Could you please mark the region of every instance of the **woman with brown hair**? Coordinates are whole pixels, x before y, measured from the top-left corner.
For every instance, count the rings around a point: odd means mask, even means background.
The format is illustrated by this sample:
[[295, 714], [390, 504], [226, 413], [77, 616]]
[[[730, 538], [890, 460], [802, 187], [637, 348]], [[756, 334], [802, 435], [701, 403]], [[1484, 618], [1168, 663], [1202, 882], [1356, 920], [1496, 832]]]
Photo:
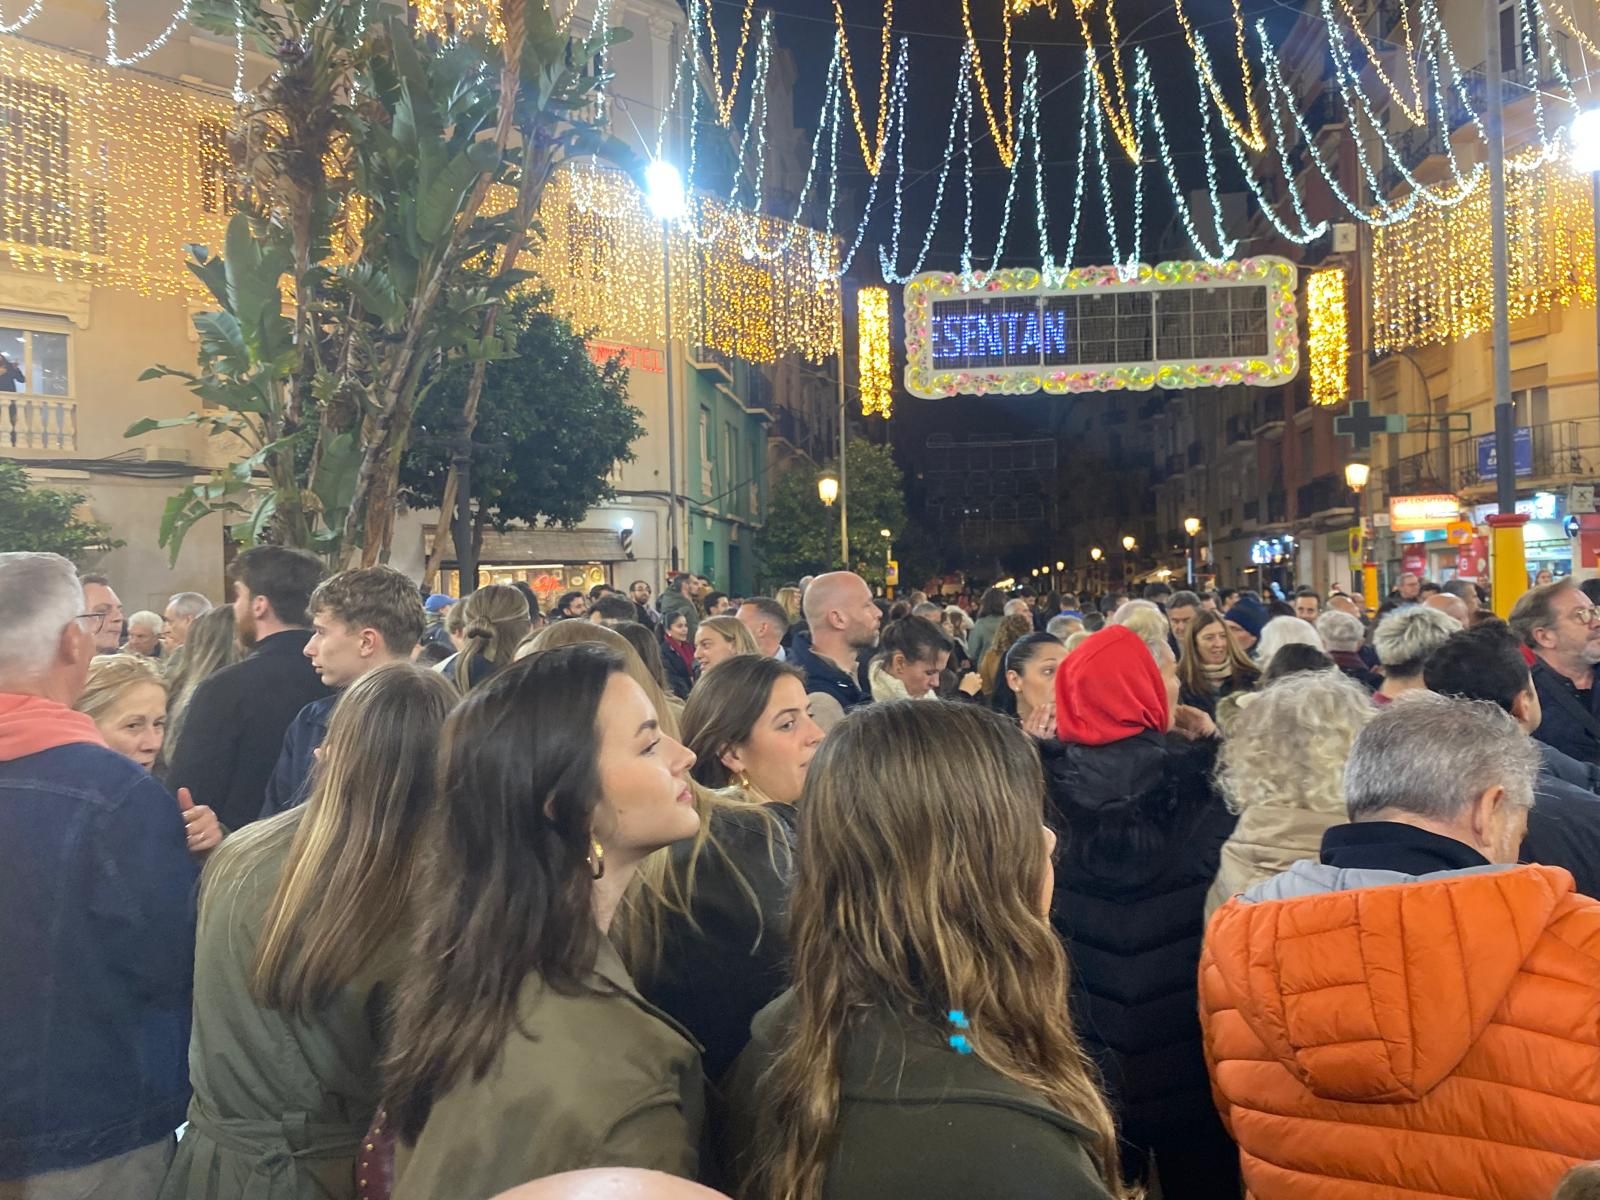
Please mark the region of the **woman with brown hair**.
[[978, 670], [982, 683], [982, 694], [993, 704], [997, 688], [1004, 685], [1003, 672], [1007, 654], [1015, 643], [1034, 631], [1032, 623], [1028, 616], [1018, 614], [1003, 617], [979, 664]]
[[642, 861], [662, 847], [695, 835], [700, 825], [688, 774], [694, 756], [660, 730], [657, 712], [618, 654], [601, 646], [582, 644], [534, 652], [468, 694], [447, 719], [440, 751], [439, 786], [417, 834], [428, 845], [412, 900], [417, 929], [400, 983], [385, 1075], [385, 1107], [397, 1139], [394, 1200], [483, 1200], [531, 1179], [598, 1165], [649, 1168], [694, 1177], [703, 1114], [703, 1079], [696, 1045], [678, 1025], [641, 997], [608, 938], [614, 914]]
[[1050, 1196], [1059, 1200], [1099, 1200], [1122, 1196], [1115, 1129], [1068, 1014], [1068, 964], [1049, 923], [1054, 837], [1043, 825], [1044, 785], [1037, 754], [1013, 721], [975, 706], [900, 702], [858, 708], [829, 735], [807, 775], [790, 929], [794, 987], [756, 1017], [749, 1046], [732, 1072], [726, 1150], [745, 1197], [762, 1200], [875, 1200], [892, 1195], [931, 1200]]
[[792, 878], [796, 809], [811, 760], [824, 735], [810, 715], [802, 671], [764, 656], [739, 656], [720, 666], [696, 686], [684, 711], [684, 741], [697, 757], [694, 773], [703, 820], [699, 835], [651, 858], [640, 870], [640, 881], [619, 921], [629, 965], [644, 995], [683, 1023], [702, 1045], [707, 1078], [718, 1080], [749, 1039], [750, 1019], [785, 987], [788, 944], [784, 918]]
[[1184, 634], [1177, 670], [1180, 684], [1180, 702], [1215, 717], [1218, 701], [1232, 694], [1251, 690], [1259, 679], [1260, 671], [1238, 647], [1222, 616], [1212, 611], [1200, 609], [1190, 623]]
[[181, 733], [189, 702], [198, 686], [217, 671], [240, 660], [241, 652], [237, 637], [233, 607], [225, 603], [196, 618], [190, 627], [181, 658], [168, 672], [166, 680], [169, 697], [165, 742], [165, 761], [171, 761]]
[[410, 896], [423, 852], [422, 821], [433, 787], [435, 746], [456, 692], [438, 673], [404, 663], [377, 667], [350, 685], [335, 707], [307, 803], [234, 833], [214, 855], [202, 879], [197, 940], [189, 1124], [161, 1193], [162, 1200], [225, 1200], [258, 1194], [305, 1200], [354, 1200], [357, 1147], [378, 1105], [380, 1043], [389, 997], [406, 948], [394, 920]]
[[527, 599], [520, 590], [512, 586], [491, 584], [480, 588], [452, 609], [452, 614], [459, 609], [462, 623], [462, 649], [440, 666], [440, 671], [454, 681], [460, 692], [464, 694], [513, 661], [517, 647], [530, 630], [531, 613]]

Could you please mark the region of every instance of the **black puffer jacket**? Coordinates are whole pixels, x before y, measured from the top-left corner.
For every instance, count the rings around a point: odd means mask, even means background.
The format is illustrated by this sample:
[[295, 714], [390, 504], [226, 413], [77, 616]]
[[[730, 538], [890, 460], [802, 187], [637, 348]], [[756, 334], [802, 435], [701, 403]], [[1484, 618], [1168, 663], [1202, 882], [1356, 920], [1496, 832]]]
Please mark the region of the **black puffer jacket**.
[[1204, 924], [1204, 901], [1235, 820], [1208, 784], [1216, 743], [1194, 743], [1148, 731], [1102, 746], [1043, 744], [1044, 767], [1060, 837], [1052, 918], [1071, 960], [1075, 1020], [1087, 1048], [1101, 1067], [1125, 1145], [1129, 1175], [1141, 1178], [1145, 1154], [1154, 1151], [1163, 1169], [1164, 1194], [1177, 1198], [1239, 1195], [1236, 1151], [1216, 1115], [1208, 1081], [1197, 1011], [1197, 970]]
[[[710, 833], [716, 844], [704, 846], [696, 868], [690, 920], [673, 913], [664, 924], [660, 956], [653, 963], [635, 964], [633, 974], [641, 995], [680, 1022], [702, 1044], [706, 1077], [715, 1083], [723, 1075], [750, 1039], [750, 1020], [788, 987], [787, 907], [793, 876], [796, 812], [792, 805], [775, 803], [759, 806], [723, 806], [712, 811]], [[682, 842], [671, 848], [671, 868], [680, 880], [685, 877], [693, 842]]]

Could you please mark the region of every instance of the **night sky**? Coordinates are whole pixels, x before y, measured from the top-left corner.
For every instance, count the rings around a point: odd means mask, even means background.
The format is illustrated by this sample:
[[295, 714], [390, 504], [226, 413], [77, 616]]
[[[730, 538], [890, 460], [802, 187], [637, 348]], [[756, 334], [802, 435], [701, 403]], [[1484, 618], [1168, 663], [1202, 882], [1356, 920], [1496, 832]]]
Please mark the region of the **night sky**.
[[[963, 43], [960, 0], [899, 0], [895, 14], [894, 34], [911, 38], [902, 269], [908, 269], [927, 229], [946, 143]], [[1014, 83], [1020, 95], [1024, 57], [1030, 49], [1038, 52], [1052, 249], [1059, 256], [1066, 241], [1075, 183], [1084, 46], [1070, 0], [1060, 0], [1054, 20], [1042, 7], [1014, 21]], [[1198, 134], [1199, 85], [1170, 0], [1120, 0], [1116, 7], [1131, 85], [1131, 62], [1125, 48], [1142, 44], [1151, 56], [1158, 95], [1183, 186], [1204, 187], [1205, 175]], [[831, 0], [766, 0], [758, 9], [776, 14], [778, 44], [791, 49], [802, 66], [796, 120], [811, 133], [819, 119], [834, 31]], [[980, 106], [975, 114], [974, 255], [986, 266], [994, 252], [1009, 173], [999, 160]], [[843, 0], [856, 76], [869, 131], [876, 119], [882, 0]], [[1188, 0], [1184, 8], [1204, 35], [1220, 77], [1237, 104], [1238, 91], [1230, 0]], [[959, 160], [951, 169], [941, 221], [926, 265], [931, 269], [957, 268], [962, 241], [963, 182]], [[1030, 164], [1020, 186], [1001, 265], [1037, 265], [1039, 259]], [[998, 106], [1001, 89], [1001, 0], [972, 0], [973, 18], [987, 79]], [[853, 232], [871, 181], [861, 161], [847, 107], [841, 147], [841, 187], [852, 189], [841, 220]], [[1092, 166], [1076, 260], [1080, 264], [1111, 261], [1096, 173]], [[1172, 216], [1171, 194], [1157, 161], [1147, 164], [1143, 254], [1149, 258], [1156, 237]], [[889, 239], [893, 194], [886, 185], [879, 190], [863, 255], [852, 274], [876, 276], [876, 243]], [[1253, 49], [1255, 20], [1264, 17], [1276, 42], [1292, 23], [1300, 7], [1285, 0], [1245, 0], [1243, 7]], [[736, 41], [743, 0], [711, 0], [720, 38], [726, 47]], [[1131, 209], [1131, 167], [1112, 172], [1119, 209]], [[1231, 157], [1218, 137], [1223, 188], [1239, 185]], [[1103, 53], [1106, 42], [1103, 8], [1099, 4], [1090, 19]], [[1123, 239], [1131, 228], [1124, 211]]]

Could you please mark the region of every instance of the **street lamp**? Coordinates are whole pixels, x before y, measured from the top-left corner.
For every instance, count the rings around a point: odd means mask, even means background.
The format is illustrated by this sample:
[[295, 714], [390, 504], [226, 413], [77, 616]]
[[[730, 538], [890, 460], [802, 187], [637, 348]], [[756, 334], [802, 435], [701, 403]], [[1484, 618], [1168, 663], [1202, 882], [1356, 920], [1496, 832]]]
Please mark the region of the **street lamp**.
[[1192, 588], [1196, 582], [1195, 557], [1195, 540], [1201, 528], [1202, 523], [1198, 517], [1190, 516], [1184, 520], [1183, 527], [1188, 538], [1187, 575], [1188, 584]]
[[1055, 564], [1055, 568], [1058, 573], [1065, 569], [1065, 565], [1064, 561], [1058, 561]]
[[885, 544], [885, 584], [889, 597], [893, 598], [894, 590], [898, 583], [897, 572], [892, 571], [894, 556], [892, 541], [892, 531], [887, 528], [882, 528], [879, 533]]
[[1090, 549], [1090, 556], [1093, 561], [1097, 563], [1103, 558], [1103, 552], [1100, 547], [1096, 546]]
[[1136, 545], [1136, 538], [1132, 535], [1125, 535], [1122, 539], [1122, 545], [1126, 553], [1132, 553]]
[[839, 479], [832, 471], [821, 474], [817, 481], [817, 487], [819, 498], [825, 506], [831, 508], [838, 498], [839, 492]]
[[679, 494], [677, 465], [670, 249], [671, 224], [684, 216], [687, 201], [683, 179], [675, 165], [663, 159], [653, 158], [645, 168], [646, 199], [651, 213], [661, 224], [661, 247], [663, 282], [664, 363], [666, 383], [666, 416], [669, 462], [669, 537], [671, 568], [676, 573], [680, 565], [678, 508]]
[[1344, 472], [1347, 485], [1353, 493], [1356, 528], [1357, 549], [1360, 566], [1364, 609], [1369, 612], [1377, 609], [1378, 595], [1376, 565], [1368, 561], [1364, 523], [1362, 516], [1362, 497], [1370, 477], [1370, 464], [1356, 461], [1347, 464]]

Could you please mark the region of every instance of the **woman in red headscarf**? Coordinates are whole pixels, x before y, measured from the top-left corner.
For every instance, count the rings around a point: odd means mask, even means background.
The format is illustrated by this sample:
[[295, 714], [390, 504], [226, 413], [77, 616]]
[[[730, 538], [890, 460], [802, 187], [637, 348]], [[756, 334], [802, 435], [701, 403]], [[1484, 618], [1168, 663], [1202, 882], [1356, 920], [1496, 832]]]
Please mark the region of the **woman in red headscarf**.
[[1179, 707], [1176, 662], [1165, 641], [1146, 643], [1128, 627], [1112, 626], [1094, 635], [1064, 660], [1056, 676], [1057, 741], [1044, 742], [1041, 751], [1060, 841], [1052, 919], [1073, 961], [1073, 1003], [1083, 1042], [1100, 1064], [1125, 1147], [1125, 1177], [1135, 1183], [1148, 1177], [1152, 1156], [1166, 1194], [1192, 1200], [1236, 1200], [1241, 1193], [1237, 1151], [1217, 1116], [1210, 1092], [1197, 1013], [1197, 975], [1206, 893], [1235, 820], [1208, 783], [1215, 752], [1214, 726], [1197, 711]]

